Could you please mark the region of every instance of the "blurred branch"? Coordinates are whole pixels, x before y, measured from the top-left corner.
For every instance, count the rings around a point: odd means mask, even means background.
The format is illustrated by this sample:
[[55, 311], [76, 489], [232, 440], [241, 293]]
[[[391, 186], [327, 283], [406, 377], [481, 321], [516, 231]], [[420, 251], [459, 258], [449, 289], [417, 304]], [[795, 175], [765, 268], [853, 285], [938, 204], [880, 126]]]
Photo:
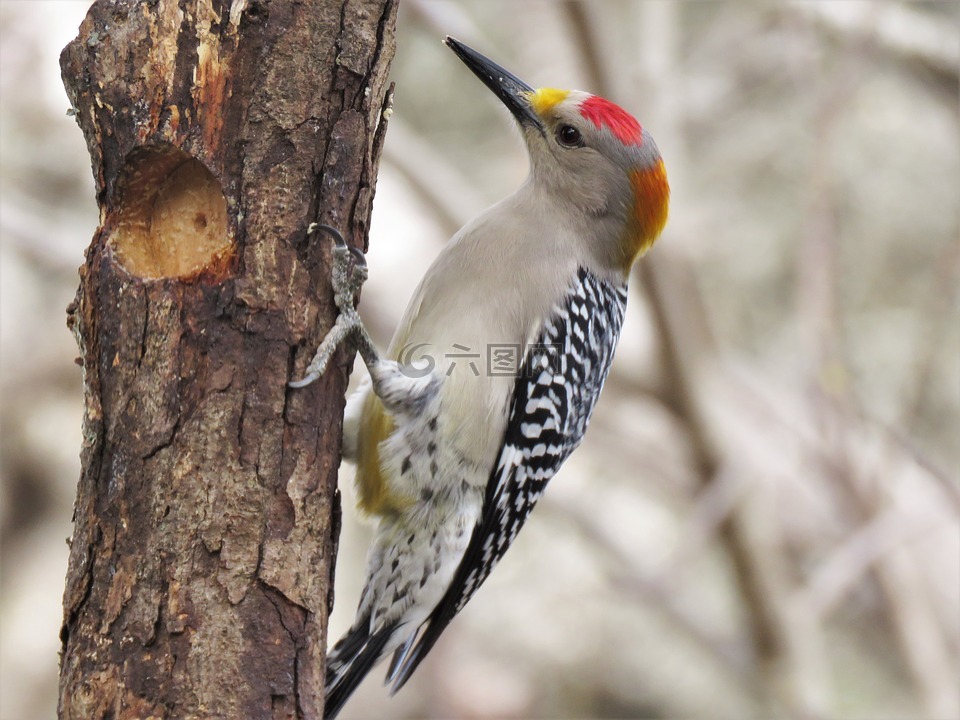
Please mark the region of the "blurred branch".
[[[892, 492], [900, 486], [902, 473], [919, 469], [916, 481], [926, 481], [949, 496], [949, 514], [957, 517], [954, 482], [929, 470], [906, 445], [901, 444], [887, 429], [833, 403], [809, 402], [812, 418], [844, 439], [844, 467], [836, 467], [833, 448], [801, 426], [802, 418], [779, 412], [766, 402], [759, 392], [736, 393], [740, 404], [759, 411], [746, 435], [752, 437], [762, 430], [774, 446], [782, 446], [774, 429], [780, 424], [789, 436], [801, 441], [799, 449], [813, 459], [813, 465], [823, 468], [823, 480], [833, 487], [842, 484], [862, 525], [817, 570], [805, 588], [787, 599], [787, 611], [792, 623], [811, 622], [823, 617], [865, 571], [874, 572], [883, 593], [890, 621], [918, 695], [932, 718], [955, 716], [953, 689], [956, 666], [947, 650], [948, 636], [932, 609], [917, 570], [923, 562], [914, 546], [905, 541], [919, 538], [921, 530], [914, 521], [904, 518], [905, 508]], [[877, 459], [877, 441], [885, 442]], [[920, 522], [932, 522], [925, 514]], [[876, 472], [866, 469], [875, 466]]]
[[421, 134], [412, 130], [401, 118], [394, 116], [391, 120], [389, 137], [384, 147], [384, 160], [401, 173], [411, 189], [418, 195], [434, 214], [446, 237], [453, 235], [468, 219], [486, 206], [475, 184], [456, 169], [441, 153], [437, 152], [435, 144], [426, 141]]
[[956, 82], [960, 65], [960, 40], [954, 11], [954, 22], [945, 22], [943, 17], [934, 17], [932, 13], [917, 9], [925, 4], [892, 2], [877, 3], [835, 2], [810, 2], [802, 0], [791, 0], [786, 6], [793, 11], [811, 19], [830, 31], [850, 38], [869, 39], [884, 49], [907, 60], [914, 60], [950, 77]]
[[[955, 331], [957, 301], [960, 296], [958, 285], [960, 278], [960, 241], [955, 240], [944, 249], [941, 261], [936, 266], [932, 292], [928, 294], [926, 307], [919, 312], [919, 316], [925, 319], [914, 355], [913, 372], [909, 383], [902, 392], [903, 400], [900, 411], [898, 426], [909, 432], [916, 424], [929, 393], [931, 380], [934, 375], [934, 366], [943, 337]], [[957, 485], [951, 482], [954, 492], [958, 491]]]
[[412, 20], [425, 28], [432, 34], [442, 39], [448, 35], [487, 48], [485, 52], [494, 55], [490, 48], [495, 48], [498, 44], [495, 38], [486, 33], [461, 6], [448, 2], [432, 2], [428, 0], [407, 0], [403, 5], [403, 9], [411, 14]]
[[[889, 610], [896, 637], [902, 649], [905, 662], [911, 673], [914, 686], [931, 720], [946, 717], [956, 717], [960, 709], [956, 694], [956, 664], [952, 660], [944, 627], [931, 605], [930, 595], [922, 590], [924, 586], [918, 568], [922, 560], [915, 547], [901, 541], [896, 550], [882, 554], [873, 567]], [[850, 482], [864, 516], [881, 516], [892, 510], [902, 512], [893, 493], [890, 469], [895, 466], [896, 448], [889, 443], [883, 447], [877, 468], [868, 481]]]
[[702, 486], [698, 495], [693, 499], [692, 508], [687, 514], [686, 520], [678, 533], [678, 542], [666, 565], [670, 570], [664, 574], [663, 582], [672, 586], [679, 580], [681, 568], [689, 567], [694, 558], [703, 554], [709, 542], [720, 534], [720, 530], [729, 520], [743, 500], [748, 489], [746, 477], [741, 473], [725, 468], [718, 473], [709, 484]]
[[710, 632], [697, 617], [687, 611], [674, 601], [660, 581], [640, 571], [634, 558], [624, 552], [611, 538], [594, 516], [581, 506], [561, 499], [553, 494], [544, 499], [543, 505], [551, 512], [560, 516], [564, 525], [574, 527], [582, 537], [606, 556], [607, 576], [620, 591], [655, 606], [676, 630], [693, 641], [719, 670], [746, 695], [760, 697], [763, 693], [756, 685], [752, 674], [745, 671], [742, 661], [731, 644]]
[[[608, 97], [612, 95], [611, 88], [606, 87], [607, 74], [604, 65], [604, 58], [593, 35], [593, 29], [586, 3], [579, 0], [565, 0], [559, 5], [571, 30], [571, 38], [576, 47], [576, 51], [582, 61], [583, 67], [589, 80], [590, 86], [596, 93]], [[594, 4], [593, 10], [597, 9]]]
[[957, 698], [957, 685], [956, 664], [952, 661], [943, 629], [926, 593], [919, 591], [923, 586], [919, 577], [917, 564], [920, 560], [914, 553], [896, 552], [885, 556], [876, 569], [891, 607], [899, 641], [930, 720], [957, 716], [960, 708]]
[[79, 245], [75, 248], [71, 248], [68, 240], [64, 239], [65, 228], [43, 215], [45, 211], [14, 189], [5, 188], [3, 201], [0, 207], [0, 235], [5, 243], [10, 243], [18, 251], [45, 270], [58, 274], [75, 273], [82, 260], [82, 253]]
[[889, 508], [872, 518], [849, 537], [812, 571], [805, 586], [797, 591], [791, 602], [805, 606], [807, 612], [825, 621], [847, 594], [878, 561], [918, 537], [938, 529], [925, 523], [920, 527], [916, 521], [907, 521], [897, 509]]
[[[894, 428], [877, 424], [877, 426], [885, 435], [889, 444], [888, 448], [897, 447], [903, 456], [914, 463], [921, 469], [935, 482], [942, 492], [945, 500], [951, 504], [954, 512], [960, 514], [960, 482], [956, 477], [952, 477], [917, 448], [913, 444], [903, 433]], [[861, 422], [869, 422], [865, 418], [861, 418]]]
[[[829, 163], [834, 154], [832, 138], [862, 78], [865, 54], [874, 40], [880, 38], [892, 6], [873, 4], [857, 7], [857, 32], [853, 46], [842, 53], [840, 70], [820, 71], [828, 80], [821, 86], [814, 121], [816, 151], [810, 171], [810, 200], [806, 211], [807, 223], [799, 259], [800, 318], [806, 325], [806, 343], [811, 354], [819, 434], [815, 457], [823, 471], [850, 494], [862, 523], [886, 514], [890, 502], [886, 490], [889, 478], [887, 471], [894, 454], [892, 448], [884, 448], [883, 458], [874, 477], [868, 477], [852, 457], [853, 408], [860, 404], [849, 394], [848, 365], [843, 354], [843, 310], [838, 299], [839, 272], [836, 254], [842, 243], [836, 224], [835, 192]], [[866, 563], [875, 570], [886, 600], [897, 635], [917, 691], [931, 717], [946, 717], [956, 710], [950, 698], [953, 688], [950, 661], [942, 640], [943, 634], [922, 592], [917, 592], [916, 571], [902, 553], [886, 553], [878, 564]], [[820, 8], [841, 8], [834, 4], [816, 4]], [[850, 562], [853, 550], [839, 556]]]
[[809, 171], [809, 195], [797, 255], [798, 279], [798, 315], [804, 343], [808, 349], [812, 366], [811, 385], [838, 400], [847, 394], [849, 372], [842, 333], [841, 312], [837, 290], [839, 279], [837, 252], [842, 243], [838, 235], [835, 203], [837, 196], [832, 180], [831, 168], [833, 131], [842, 117], [859, 75], [859, 63], [849, 63], [838, 73], [829, 75], [828, 84], [822, 88], [819, 106], [815, 114], [813, 147], [818, 149], [812, 155]]

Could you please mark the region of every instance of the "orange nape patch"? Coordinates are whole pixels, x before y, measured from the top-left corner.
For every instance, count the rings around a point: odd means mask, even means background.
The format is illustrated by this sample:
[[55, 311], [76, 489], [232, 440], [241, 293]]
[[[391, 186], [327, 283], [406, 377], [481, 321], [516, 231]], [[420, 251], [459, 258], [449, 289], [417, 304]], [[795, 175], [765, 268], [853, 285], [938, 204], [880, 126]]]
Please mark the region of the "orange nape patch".
[[537, 114], [543, 117], [558, 104], [564, 100], [570, 93], [570, 91], [553, 88], [539, 88], [531, 93], [529, 98], [531, 106]]
[[632, 172], [629, 177], [634, 194], [634, 205], [625, 236], [625, 264], [628, 271], [636, 259], [650, 249], [665, 227], [668, 215], [670, 190], [664, 164], [661, 158], [653, 167]]

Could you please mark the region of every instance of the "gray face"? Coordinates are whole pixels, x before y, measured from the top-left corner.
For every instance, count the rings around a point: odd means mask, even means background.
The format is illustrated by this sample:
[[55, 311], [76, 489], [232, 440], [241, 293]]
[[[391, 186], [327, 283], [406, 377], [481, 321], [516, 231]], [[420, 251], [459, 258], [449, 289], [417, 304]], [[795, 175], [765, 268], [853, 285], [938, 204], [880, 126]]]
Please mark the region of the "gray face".
[[561, 101], [554, 103], [538, 103], [535, 95], [532, 104], [542, 127], [522, 125], [531, 157], [533, 180], [548, 188], [552, 194], [596, 216], [627, 214], [634, 200], [629, 173], [654, 165], [660, 157], [655, 144], [647, 132], [638, 128], [640, 142], [625, 143], [603, 122], [599, 125], [581, 114], [581, 104], [593, 96], [579, 91], [572, 91]]

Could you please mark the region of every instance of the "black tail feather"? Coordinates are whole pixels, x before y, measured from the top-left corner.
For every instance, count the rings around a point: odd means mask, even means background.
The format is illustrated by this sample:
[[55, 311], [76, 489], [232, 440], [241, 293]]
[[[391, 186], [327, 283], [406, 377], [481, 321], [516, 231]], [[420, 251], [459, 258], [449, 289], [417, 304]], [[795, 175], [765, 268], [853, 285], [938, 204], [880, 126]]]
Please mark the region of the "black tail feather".
[[392, 683], [404, 663], [420, 632], [413, 632], [402, 646], [398, 647], [394, 653], [384, 683], [388, 684]]
[[[346, 702], [369, 672], [377, 663], [385, 646], [395, 629], [395, 624], [380, 629], [371, 637], [365, 627], [354, 627], [336, 646], [327, 669], [324, 711], [324, 720], [333, 720]], [[345, 670], [337, 672], [345, 666]]]
[[395, 656], [387, 682], [393, 682], [390, 692], [391, 696], [401, 689], [432, 648], [458, 611], [450, 605], [441, 602], [428, 619], [417, 637], [416, 643], [411, 649], [408, 645], [399, 649], [404, 651], [402, 656]]

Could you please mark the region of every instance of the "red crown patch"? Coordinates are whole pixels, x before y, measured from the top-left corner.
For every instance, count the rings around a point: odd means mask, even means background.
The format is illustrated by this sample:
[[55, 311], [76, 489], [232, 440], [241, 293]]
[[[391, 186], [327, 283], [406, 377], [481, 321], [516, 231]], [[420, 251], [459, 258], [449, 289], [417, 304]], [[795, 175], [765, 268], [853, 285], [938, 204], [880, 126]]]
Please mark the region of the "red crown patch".
[[631, 115], [619, 106], [599, 96], [591, 96], [582, 102], [579, 109], [582, 116], [592, 122], [598, 128], [605, 126], [624, 144], [640, 145], [642, 141], [642, 130], [638, 121]]

